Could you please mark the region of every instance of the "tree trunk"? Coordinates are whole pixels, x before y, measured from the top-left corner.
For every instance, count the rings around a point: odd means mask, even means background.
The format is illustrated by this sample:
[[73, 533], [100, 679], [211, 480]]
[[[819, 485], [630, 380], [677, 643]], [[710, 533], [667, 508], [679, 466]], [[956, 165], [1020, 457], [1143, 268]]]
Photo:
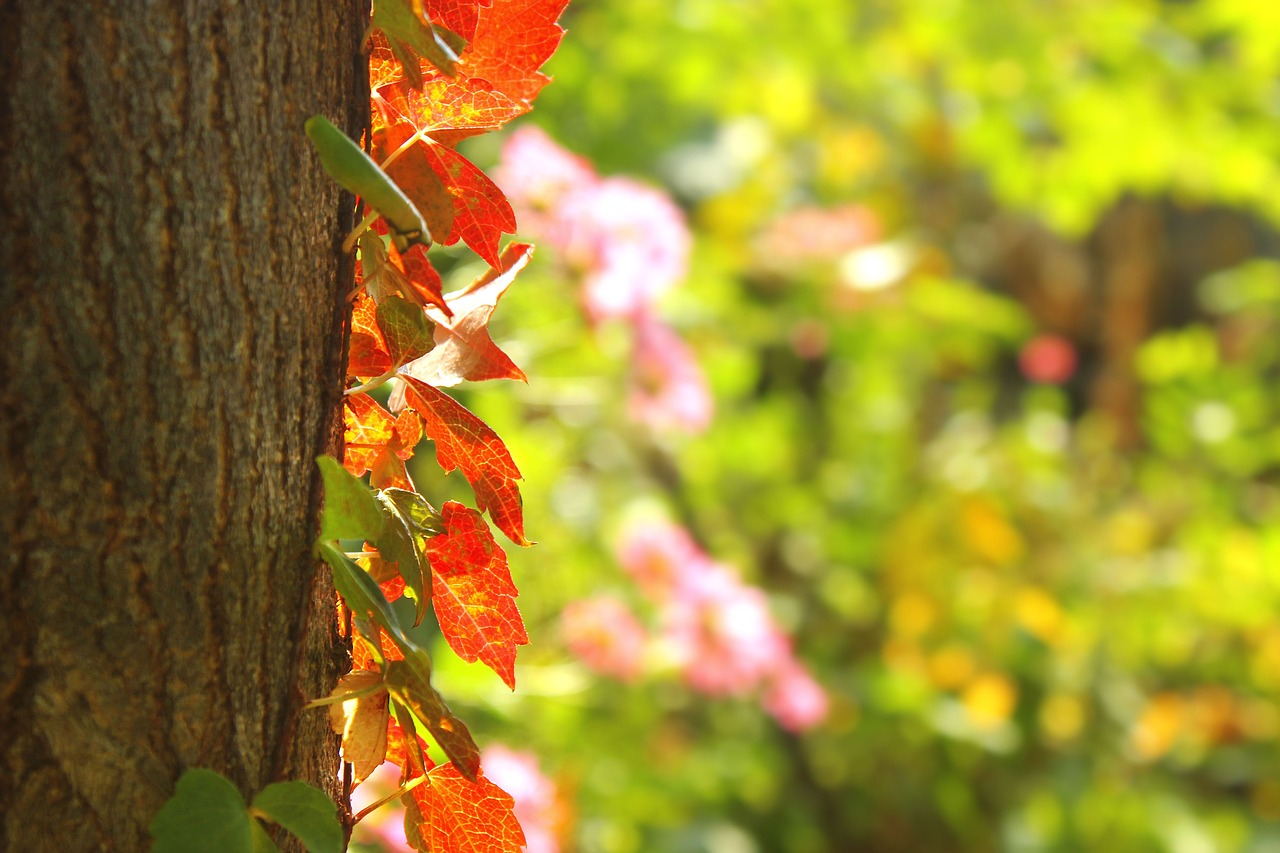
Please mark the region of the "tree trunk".
[[314, 457], [339, 443], [345, 295], [353, 272], [336, 248], [351, 220], [351, 203], [322, 172], [303, 135], [304, 118], [319, 111], [356, 133], [367, 118], [367, 81], [358, 53], [367, 0], [283, 0], [274, 3], [9, 0], [0, 4], [0, 483], [5, 565], [0, 581], [0, 726], [6, 781], [0, 788], [0, 850], [146, 850], [150, 821], [186, 767], [213, 767], [250, 795], [270, 781], [297, 777], [335, 789], [336, 745], [321, 712], [299, 713], [304, 699], [326, 692], [347, 657], [333, 629], [333, 592], [310, 552], [321, 497]]

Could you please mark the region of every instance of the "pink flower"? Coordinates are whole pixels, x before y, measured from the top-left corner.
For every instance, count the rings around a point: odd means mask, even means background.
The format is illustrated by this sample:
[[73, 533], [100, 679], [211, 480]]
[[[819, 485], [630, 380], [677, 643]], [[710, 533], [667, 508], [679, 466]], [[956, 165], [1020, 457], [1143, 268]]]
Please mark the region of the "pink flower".
[[633, 578], [650, 599], [659, 602], [669, 599], [676, 589], [684, 586], [710, 565], [710, 561], [684, 529], [667, 521], [648, 520], [630, 525], [624, 533], [618, 549], [619, 559], [623, 567]]
[[514, 207], [550, 209], [556, 206], [569, 193], [597, 182], [597, 176], [587, 160], [559, 146], [543, 130], [526, 124], [511, 135], [503, 147], [500, 164], [493, 172], [493, 177]]
[[562, 818], [554, 782], [540, 771], [536, 757], [532, 753], [514, 751], [501, 745], [493, 745], [483, 751], [482, 766], [487, 777], [512, 796], [515, 802], [514, 811], [526, 838], [525, 853], [558, 853], [559, 847], [555, 831]]
[[780, 725], [793, 732], [804, 731], [820, 723], [827, 715], [829, 708], [828, 697], [823, 689], [800, 663], [794, 660], [777, 671], [762, 699], [765, 709], [776, 718]]
[[790, 644], [770, 615], [766, 597], [761, 590], [745, 585], [726, 567], [712, 563], [693, 577], [664, 609], [664, 637], [679, 650], [685, 680], [694, 690], [711, 695], [741, 695], [755, 688], [770, 674], [790, 660]]
[[584, 303], [591, 318], [596, 321], [613, 318], [628, 318], [650, 310], [657, 298], [686, 276], [691, 239], [682, 213], [665, 193], [626, 178], [611, 178], [584, 187], [566, 197], [558, 218], [571, 224], [567, 256], [585, 268]]
[[514, 207], [523, 233], [532, 233], [561, 252], [570, 264], [584, 273], [584, 304], [593, 321], [631, 317], [650, 308], [657, 297], [685, 277], [691, 240], [682, 212], [664, 192], [626, 178], [599, 179], [587, 161], [563, 149], [536, 127], [524, 127], [513, 134], [506, 144], [494, 178]]
[[636, 321], [629, 410], [632, 419], [656, 429], [678, 428], [691, 433], [703, 431], [710, 422], [713, 412], [713, 402], [704, 375], [689, 349], [679, 337], [667, 327], [641, 314]]
[[644, 628], [626, 607], [618, 600], [604, 596], [570, 602], [562, 612], [562, 631], [570, 651], [593, 671], [625, 681], [633, 680], [640, 674], [645, 643], [647, 638]]

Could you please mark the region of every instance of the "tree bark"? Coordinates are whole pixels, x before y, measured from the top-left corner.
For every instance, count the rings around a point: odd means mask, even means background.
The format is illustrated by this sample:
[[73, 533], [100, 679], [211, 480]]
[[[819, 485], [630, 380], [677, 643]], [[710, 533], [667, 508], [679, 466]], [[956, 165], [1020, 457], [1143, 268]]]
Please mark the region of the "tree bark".
[[368, 0], [282, 0], [274, 3], [12, 0], [0, 4], [0, 455], [4, 566], [0, 584], [0, 727], [6, 783], [0, 786], [0, 850], [146, 850], [149, 823], [186, 767], [210, 767], [228, 776], [248, 797], [274, 779], [301, 778], [334, 791], [338, 752], [322, 712], [299, 713], [302, 702], [329, 689], [348, 654], [334, 631], [333, 592], [311, 553], [321, 495], [314, 456], [339, 446], [345, 298], [353, 271], [336, 247], [351, 222], [351, 203], [323, 173], [302, 132], [306, 116], [320, 111], [356, 135], [367, 118], [367, 78], [358, 52]]

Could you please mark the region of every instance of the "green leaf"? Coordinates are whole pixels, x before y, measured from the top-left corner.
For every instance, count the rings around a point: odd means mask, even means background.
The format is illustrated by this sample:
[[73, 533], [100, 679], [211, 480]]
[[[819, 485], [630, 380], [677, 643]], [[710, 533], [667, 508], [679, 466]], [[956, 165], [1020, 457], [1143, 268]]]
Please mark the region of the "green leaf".
[[174, 793], [155, 816], [149, 827], [154, 840], [153, 853], [254, 853], [253, 822], [239, 792], [231, 782], [216, 772], [205, 769], [190, 769], [179, 779]]
[[414, 530], [415, 535], [429, 538], [447, 532], [439, 512], [418, 493], [396, 488], [388, 488], [381, 492], [394, 503], [401, 515]]
[[256, 820], [252, 822], [253, 848], [253, 853], [280, 853], [280, 849], [275, 843], [260, 823]]
[[376, 322], [383, 336], [393, 363], [398, 366], [418, 358], [432, 350], [435, 345], [433, 334], [434, 324], [427, 317], [423, 308], [397, 296], [385, 296], [376, 306]]
[[426, 613], [430, 598], [430, 565], [417, 543], [408, 523], [401, 515], [395, 503], [383, 493], [377, 496], [384, 515], [384, 533], [375, 543], [383, 560], [395, 563], [399, 573], [412, 593], [416, 603], [415, 626], [421, 623]]
[[398, 239], [406, 245], [412, 241], [428, 245], [432, 242], [429, 230], [420, 212], [389, 176], [362, 150], [358, 144], [321, 115], [317, 114], [307, 119], [303, 126], [326, 172], [340, 185], [360, 197], [382, 215]]
[[388, 662], [384, 675], [387, 690], [393, 698], [408, 707], [425, 726], [459, 772], [471, 781], [475, 782], [480, 765], [479, 750], [466, 725], [453, 714], [442, 697], [430, 683], [430, 661], [424, 651], [416, 650], [414, 654], [402, 649], [406, 652], [404, 661]]
[[347, 472], [340, 462], [326, 455], [317, 458], [324, 484], [325, 503], [321, 521], [320, 542], [329, 542], [339, 539], [375, 540], [381, 532], [383, 521], [382, 514], [371, 490], [358, 478]]
[[344, 842], [343, 831], [338, 819], [336, 805], [324, 792], [301, 781], [289, 781], [269, 784], [253, 799], [252, 807], [256, 812], [284, 828], [301, 840], [310, 853], [342, 853]]
[[[421, 57], [425, 58], [447, 76], [456, 75], [457, 54], [436, 31], [430, 21], [420, 14], [421, 4], [408, 0], [380, 0], [375, 8], [372, 23], [386, 34], [394, 47], [397, 40], [402, 41]], [[398, 57], [405, 66], [415, 63], [414, 59]]]
[[326, 542], [319, 545], [318, 550], [321, 557], [331, 566], [334, 585], [348, 606], [358, 617], [370, 617], [380, 624], [394, 637], [398, 645], [405, 640], [398, 620], [378, 585], [369, 575], [334, 545]]

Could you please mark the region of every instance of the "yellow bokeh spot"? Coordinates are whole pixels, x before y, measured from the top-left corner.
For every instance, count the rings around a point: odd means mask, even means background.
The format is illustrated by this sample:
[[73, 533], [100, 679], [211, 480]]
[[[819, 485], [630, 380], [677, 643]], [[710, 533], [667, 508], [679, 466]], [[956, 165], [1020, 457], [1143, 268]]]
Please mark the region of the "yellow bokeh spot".
[[937, 619], [937, 606], [929, 599], [917, 593], [907, 592], [897, 597], [892, 606], [890, 613], [890, 626], [894, 635], [907, 639], [920, 637], [927, 632]]
[[1014, 608], [1017, 620], [1021, 627], [1047, 644], [1054, 644], [1061, 638], [1064, 619], [1063, 611], [1054, 598], [1041, 588], [1035, 587], [1024, 587], [1018, 591], [1015, 599]]
[[1280, 629], [1273, 628], [1266, 631], [1258, 641], [1250, 662], [1250, 673], [1257, 687], [1269, 689], [1280, 688]]
[[1126, 509], [1111, 517], [1107, 526], [1106, 538], [1112, 552], [1121, 556], [1140, 556], [1149, 552], [1154, 545], [1157, 531], [1154, 522], [1148, 514], [1136, 509]]
[[1172, 693], [1161, 693], [1151, 698], [1130, 732], [1130, 745], [1137, 756], [1143, 760], [1155, 760], [1169, 751], [1177, 740], [1183, 729], [1185, 714], [1185, 703], [1179, 695]]
[[934, 652], [929, 661], [929, 672], [934, 684], [941, 689], [955, 689], [967, 683], [976, 670], [976, 663], [972, 655], [966, 647], [956, 644], [949, 644]]
[[972, 723], [979, 728], [995, 728], [1009, 719], [1017, 705], [1017, 690], [1014, 684], [1004, 675], [997, 673], [987, 673], [978, 677], [971, 682], [963, 693], [962, 702]]
[[1056, 693], [1049, 696], [1042, 705], [1040, 711], [1040, 725], [1048, 739], [1060, 743], [1069, 741], [1078, 735], [1083, 727], [1085, 719], [1085, 707], [1079, 697], [1070, 694]]
[[974, 499], [966, 502], [961, 511], [961, 530], [965, 542], [975, 555], [995, 565], [1006, 565], [1019, 559], [1024, 554], [1024, 542], [1022, 536], [1007, 520], [993, 503], [984, 499]]

